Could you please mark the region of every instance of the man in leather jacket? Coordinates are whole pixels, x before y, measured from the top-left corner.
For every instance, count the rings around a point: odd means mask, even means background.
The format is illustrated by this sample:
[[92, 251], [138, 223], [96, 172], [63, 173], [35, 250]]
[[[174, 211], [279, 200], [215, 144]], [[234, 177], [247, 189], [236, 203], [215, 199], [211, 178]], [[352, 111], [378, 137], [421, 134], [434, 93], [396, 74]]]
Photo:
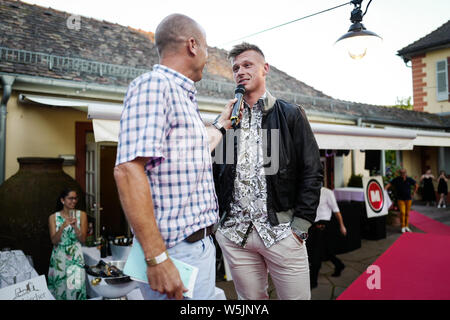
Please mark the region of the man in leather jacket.
[[219, 213], [221, 218], [216, 235], [216, 239], [230, 268], [236, 290], [241, 299], [268, 299], [268, 281], [267, 272], [269, 272], [280, 299], [310, 299], [309, 267], [305, 242], [307, 238], [307, 230], [314, 222], [319, 201], [323, 172], [318, 147], [306, 116], [301, 107], [275, 98], [267, 91], [265, 81], [270, 68], [262, 52], [258, 47], [247, 43], [243, 43], [234, 47], [229, 54], [235, 82], [245, 87], [242, 118], [235, 130], [227, 130], [221, 144], [216, 148], [213, 167], [216, 190], [219, 202]]

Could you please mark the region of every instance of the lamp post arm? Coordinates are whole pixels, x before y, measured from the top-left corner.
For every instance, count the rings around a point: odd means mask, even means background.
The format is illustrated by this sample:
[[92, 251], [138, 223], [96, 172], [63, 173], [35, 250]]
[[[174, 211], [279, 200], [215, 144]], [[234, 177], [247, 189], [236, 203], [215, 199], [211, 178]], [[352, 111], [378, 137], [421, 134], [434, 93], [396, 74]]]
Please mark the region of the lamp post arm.
[[372, 1], [373, 0], [370, 0], [366, 7], [366, 9], [363, 15], [364, 17], [367, 12], [369, 6]]

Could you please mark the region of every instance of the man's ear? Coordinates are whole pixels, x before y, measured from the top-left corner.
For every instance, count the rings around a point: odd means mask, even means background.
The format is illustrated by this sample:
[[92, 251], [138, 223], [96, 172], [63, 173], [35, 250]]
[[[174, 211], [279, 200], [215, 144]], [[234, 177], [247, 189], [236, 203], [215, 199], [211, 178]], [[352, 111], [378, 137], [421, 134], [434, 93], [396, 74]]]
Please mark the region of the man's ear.
[[193, 56], [197, 55], [198, 45], [196, 40], [192, 37], [191, 37], [186, 40], [187, 42], [187, 48], [189, 55], [193, 55]]
[[263, 75], [266, 76], [267, 76], [268, 73], [270, 69], [270, 67], [268, 63], [265, 63], [264, 66], [264, 71]]

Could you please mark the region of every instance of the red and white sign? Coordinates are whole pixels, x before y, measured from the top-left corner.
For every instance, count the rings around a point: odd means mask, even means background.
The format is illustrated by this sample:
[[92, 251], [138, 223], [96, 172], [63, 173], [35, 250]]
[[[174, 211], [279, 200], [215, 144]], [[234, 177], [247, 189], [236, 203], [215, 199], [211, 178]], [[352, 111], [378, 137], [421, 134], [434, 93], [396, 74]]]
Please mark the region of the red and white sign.
[[386, 199], [387, 194], [384, 190], [383, 181], [381, 176], [377, 176], [375, 177], [363, 177], [364, 195], [366, 205], [367, 217], [369, 218], [382, 216], [388, 214], [388, 207], [387, 203], [390, 203], [390, 199]]

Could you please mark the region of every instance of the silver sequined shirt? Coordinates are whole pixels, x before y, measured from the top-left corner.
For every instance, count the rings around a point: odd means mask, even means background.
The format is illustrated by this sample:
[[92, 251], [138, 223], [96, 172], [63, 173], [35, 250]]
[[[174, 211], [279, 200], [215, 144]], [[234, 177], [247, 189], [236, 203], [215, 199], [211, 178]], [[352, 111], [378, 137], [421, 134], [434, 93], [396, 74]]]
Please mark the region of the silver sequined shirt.
[[236, 169], [236, 177], [234, 183], [234, 191], [229, 213], [225, 221], [218, 229], [223, 235], [231, 241], [241, 246], [245, 246], [246, 240], [246, 234], [252, 224], [253, 225], [252, 232], [256, 230], [267, 248], [279, 241], [287, 237], [291, 231], [290, 223], [280, 224], [276, 226], [272, 226], [268, 220], [267, 207], [267, 194], [266, 177], [264, 171], [263, 151], [262, 110], [266, 99], [260, 99], [251, 109], [245, 104], [239, 137], [238, 157]]

